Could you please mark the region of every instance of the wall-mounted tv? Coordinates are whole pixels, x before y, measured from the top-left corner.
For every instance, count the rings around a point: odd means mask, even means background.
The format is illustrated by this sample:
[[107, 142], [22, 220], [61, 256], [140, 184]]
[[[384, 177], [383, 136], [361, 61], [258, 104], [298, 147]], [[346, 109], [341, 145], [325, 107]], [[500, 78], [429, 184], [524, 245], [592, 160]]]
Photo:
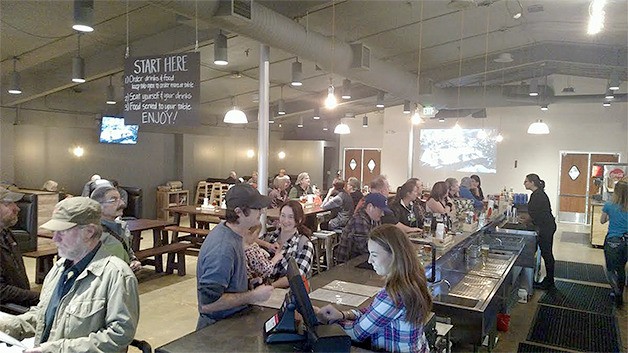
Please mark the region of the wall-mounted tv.
[[100, 143], [121, 144], [136, 144], [137, 142], [139, 125], [124, 125], [124, 118], [119, 117], [103, 116], [102, 118], [99, 139]]

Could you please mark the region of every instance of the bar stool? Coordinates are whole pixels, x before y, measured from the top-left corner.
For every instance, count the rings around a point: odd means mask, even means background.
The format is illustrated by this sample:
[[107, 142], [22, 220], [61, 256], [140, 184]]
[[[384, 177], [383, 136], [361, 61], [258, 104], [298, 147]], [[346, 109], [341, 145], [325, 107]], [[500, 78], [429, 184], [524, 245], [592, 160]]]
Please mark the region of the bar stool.
[[335, 246], [338, 242], [339, 233], [335, 231], [320, 231], [314, 233], [314, 236], [319, 239], [320, 244], [322, 239], [321, 250], [321, 254], [324, 249], [324, 265], [320, 266], [328, 270], [334, 266], [335, 264], [333, 257], [333, 250]]

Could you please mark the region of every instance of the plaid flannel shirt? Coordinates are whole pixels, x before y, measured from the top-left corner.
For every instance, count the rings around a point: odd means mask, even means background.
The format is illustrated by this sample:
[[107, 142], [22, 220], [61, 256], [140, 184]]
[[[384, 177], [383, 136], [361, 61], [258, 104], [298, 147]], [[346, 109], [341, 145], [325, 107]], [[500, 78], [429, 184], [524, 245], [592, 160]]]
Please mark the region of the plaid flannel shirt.
[[353, 340], [362, 341], [370, 337], [371, 341], [371, 345], [374, 350], [383, 350], [387, 352], [410, 352], [425, 353], [429, 352], [429, 348], [427, 340], [424, 334], [424, 328], [422, 324], [418, 325], [409, 323], [405, 319], [406, 310], [403, 304], [396, 306], [384, 288], [376, 296], [373, 302], [369, 307], [358, 310], [351, 310], [357, 318], [355, 321], [346, 320], [339, 323]]
[[[296, 230], [295, 233], [286, 243], [284, 243], [281, 250], [284, 258], [275, 265], [271, 278], [276, 279], [287, 275], [288, 263], [289, 258], [293, 258], [295, 259], [301, 274], [309, 278], [311, 274], [312, 263], [314, 260], [314, 250], [312, 242], [304, 235], [298, 233]], [[263, 240], [264, 240], [270, 243], [277, 243], [281, 230], [280, 228], [275, 231], [264, 235]]]
[[367, 237], [371, 230], [381, 224], [378, 222], [372, 221], [366, 212], [366, 208], [363, 207], [357, 211], [356, 211], [343, 230], [336, 252], [336, 258], [339, 263], [345, 262], [357, 256], [368, 253], [367, 243], [369, 238]]

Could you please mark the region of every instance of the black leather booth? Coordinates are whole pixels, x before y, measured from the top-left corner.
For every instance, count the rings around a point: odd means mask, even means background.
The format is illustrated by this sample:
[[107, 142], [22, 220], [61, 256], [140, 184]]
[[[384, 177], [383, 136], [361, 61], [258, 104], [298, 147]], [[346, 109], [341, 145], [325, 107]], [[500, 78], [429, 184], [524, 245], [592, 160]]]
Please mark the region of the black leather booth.
[[18, 221], [15, 226], [11, 227], [11, 229], [18, 243], [21, 253], [37, 250], [37, 215], [38, 211], [37, 194], [25, 194], [23, 198], [16, 203], [20, 209], [18, 216]]
[[141, 188], [136, 187], [120, 186], [128, 193], [128, 199], [127, 206], [123, 212], [123, 219], [138, 219], [142, 218], [143, 208], [143, 192]]

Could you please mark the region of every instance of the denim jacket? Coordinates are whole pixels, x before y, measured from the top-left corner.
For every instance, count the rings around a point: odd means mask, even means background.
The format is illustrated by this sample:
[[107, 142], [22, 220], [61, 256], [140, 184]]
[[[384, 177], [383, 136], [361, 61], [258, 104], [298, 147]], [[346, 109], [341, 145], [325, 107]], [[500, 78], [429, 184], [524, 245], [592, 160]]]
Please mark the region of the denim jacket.
[[110, 255], [101, 247], [97, 252], [92, 261], [76, 280], [69, 293], [62, 298], [55, 315], [48, 341], [41, 344], [41, 337], [44, 327], [44, 317], [47, 306], [63, 271], [64, 258], [57, 261], [44, 280], [39, 304], [22, 315], [0, 320], [0, 329], [20, 340], [35, 335], [35, 346], [41, 346], [43, 352], [125, 352], [134, 337], [139, 319], [139, 299], [137, 279], [127, 264], [118, 258]]

